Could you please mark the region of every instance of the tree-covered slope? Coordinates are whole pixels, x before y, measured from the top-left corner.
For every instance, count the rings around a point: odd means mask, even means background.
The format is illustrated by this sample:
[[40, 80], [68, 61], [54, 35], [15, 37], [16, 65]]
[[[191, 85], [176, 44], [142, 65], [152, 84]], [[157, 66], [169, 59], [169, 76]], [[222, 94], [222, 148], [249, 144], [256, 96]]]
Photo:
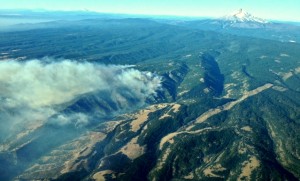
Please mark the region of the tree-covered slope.
[[[144, 81], [145, 77], [159, 77], [162, 86], [157, 89], [155, 94], [145, 98], [145, 104], [141, 104], [140, 99], [133, 97], [135, 82], [122, 82], [121, 93], [116, 95], [115, 89], [106, 89], [80, 94], [73, 99], [51, 107], [55, 114], [44, 120], [32, 120], [24, 123], [22, 129], [14, 129], [12, 133], [4, 129], [9, 120], [0, 120], [3, 131], [0, 144], [0, 180], [225, 180], [299, 180], [300, 176], [300, 92], [300, 44], [290, 43], [197, 30], [193, 28], [165, 24], [143, 19], [129, 19], [107, 20], [98, 20], [75, 21], [47, 23], [47, 27], [15, 32], [0, 33], [0, 50], [2, 62], [16, 61], [24, 63], [34, 58], [44, 63], [59, 62], [63, 59], [71, 59], [76, 61], [76, 65], [85, 62], [96, 64], [114, 64], [134, 67], [135, 71], [147, 72], [135, 79]], [[87, 115], [91, 118], [87, 124], [52, 124], [63, 119], [65, 115]], [[0, 103], [0, 113], [3, 117], [16, 116], [19, 110], [9, 109]], [[127, 69], [116, 70], [116, 75], [106, 78], [110, 80], [119, 80], [120, 73], [124, 73]], [[7, 101], [6, 94], [2, 94], [0, 100]], [[7, 85], [0, 82], [0, 92]], [[42, 73], [38, 72], [34, 78], [38, 79]], [[128, 91], [127, 83], [134, 88]], [[115, 82], [108, 81], [107, 87]], [[144, 94], [146, 89], [140, 88]]]

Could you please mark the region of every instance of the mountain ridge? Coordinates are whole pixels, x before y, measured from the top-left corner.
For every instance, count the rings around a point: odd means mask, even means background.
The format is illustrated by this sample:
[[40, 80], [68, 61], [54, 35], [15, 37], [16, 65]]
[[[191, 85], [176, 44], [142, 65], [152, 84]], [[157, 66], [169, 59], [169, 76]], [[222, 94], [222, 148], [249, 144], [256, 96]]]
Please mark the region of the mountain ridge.
[[[127, 99], [114, 95], [115, 101], [107, 99], [111, 91], [93, 91], [89, 93], [78, 95], [75, 99], [60, 106], [56, 115], [40, 123], [36, 121], [32, 125], [22, 124], [24, 130], [18, 131], [0, 144], [0, 174], [0, 180], [147, 180], [294, 180], [299, 180], [300, 176], [300, 134], [300, 79], [299, 44], [234, 35], [226, 32], [206, 31], [194, 27], [199, 22], [193, 22], [185, 27], [160, 23], [151, 23], [147, 20], [122, 19], [117, 21], [104, 21], [98, 20], [73, 22], [68, 26], [52, 26], [54, 28], [5, 33], [0, 38], [2, 45], [0, 52], [12, 59], [27, 56], [21, 63], [34, 59], [44, 62], [41, 56], [55, 56], [54, 62], [61, 58], [65, 58], [102, 64], [124, 64], [135, 65], [134, 69], [145, 72], [150, 72], [161, 77], [161, 89], [154, 95], [146, 99], [145, 106], [125, 112], [118, 111], [124, 107], [129, 108], [136, 106], [136, 100], [131, 95], [131, 89], [119, 88]], [[70, 118], [72, 124], [54, 124], [50, 121], [61, 122], [60, 115], [65, 117], [73, 114]], [[92, 118], [88, 124], [76, 124], [81, 121], [79, 113], [85, 114]], [[77, 83], [87, 72], [75, 75]], [[38, 74], [31, 79], [38, 79], [42, 76]], [[103, 113], [103, 118], [92, 113]], [[8, 115], [14, 115], [15, 110], [11, 110]], [[117, 77], [122, 74], [114, 74], [109, 77]], [[0, 112], [2, 120], [6, 113]], [[246, 29], [236, 29], [246, 33]], [[1, 62], [9, 62], [5, 57]], [[10, 110], [0, 106], [0, 110]], [[84, 87], [81, 83], [79, 88]]]

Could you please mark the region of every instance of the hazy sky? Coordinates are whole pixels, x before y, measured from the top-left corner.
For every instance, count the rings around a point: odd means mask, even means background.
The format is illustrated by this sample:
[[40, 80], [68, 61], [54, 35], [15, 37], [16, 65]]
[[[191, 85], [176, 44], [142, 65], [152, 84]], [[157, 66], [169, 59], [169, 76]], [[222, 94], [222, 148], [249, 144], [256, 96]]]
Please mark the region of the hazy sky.
[[169, 15], [200, 16], [205, 16], [220, 17], [236, 10], [242, 8], [256, 16], [267, 19], [274, 19], [285, 20], [300, 21], [300, 0], [0, 0], [0, 9], [34, 9], [39, 8], [39, 9], [62, 10], [86, 10], [102, 12], [124, 13], [137, 14], [146, 14]]

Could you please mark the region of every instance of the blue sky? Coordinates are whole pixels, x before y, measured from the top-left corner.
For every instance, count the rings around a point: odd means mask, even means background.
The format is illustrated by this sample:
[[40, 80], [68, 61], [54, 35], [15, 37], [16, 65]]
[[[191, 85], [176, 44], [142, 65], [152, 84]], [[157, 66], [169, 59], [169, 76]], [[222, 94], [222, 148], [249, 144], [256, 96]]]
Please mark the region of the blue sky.
[[272, 19], [296, 21], [300, 21], [300, 0], [0, 0], [0, 9], [36, 9], [63, 10], [86, 10], [102, 12], [124, 13], [135, 14], [145, 14], [168, 15], [193, 16], [199, 16], [220, 17], [236, 10], [242, 8], [256, 16], [267, 19]]

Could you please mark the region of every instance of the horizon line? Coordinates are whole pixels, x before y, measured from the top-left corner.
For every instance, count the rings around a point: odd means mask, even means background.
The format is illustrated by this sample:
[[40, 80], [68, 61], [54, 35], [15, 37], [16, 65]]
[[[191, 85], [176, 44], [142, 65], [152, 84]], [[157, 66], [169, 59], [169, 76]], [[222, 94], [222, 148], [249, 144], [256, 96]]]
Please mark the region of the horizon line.
[[[199, 18], [203, 19], [204, 18], [211, 19], [215, 19], [223, 17], [224, 16], [208, 16], [202, 15], [204, 16], [198, 15], [192, 15], [172, 14], [162, 14], [156, 13], [158, 14], [146, 13], [138, 13], [120, 12], [116, 12], [102, 11], [98, 11], [86, 9], [75, 9], [71, 10], [53, 9], [37, 8], [33, 9], [25, 9], [27, 8], [21, 9], [22, 8], [13, 9], [1, 8], [0, 6], [0, 11], [9, 11], [13, 10], [18, 11], [28, 11], [45, 12], [87, 12], [99, 14], [103, 14], [122, 15], [142, 16], [157, 17], [172, 17], [191, 18]], [[275, 19], [271, 18], [273, 19], [267, 19], [265, 20], [274, 21], [289, 22], [300, 23], [300, 20], [295, 20], [279, 19]]]

